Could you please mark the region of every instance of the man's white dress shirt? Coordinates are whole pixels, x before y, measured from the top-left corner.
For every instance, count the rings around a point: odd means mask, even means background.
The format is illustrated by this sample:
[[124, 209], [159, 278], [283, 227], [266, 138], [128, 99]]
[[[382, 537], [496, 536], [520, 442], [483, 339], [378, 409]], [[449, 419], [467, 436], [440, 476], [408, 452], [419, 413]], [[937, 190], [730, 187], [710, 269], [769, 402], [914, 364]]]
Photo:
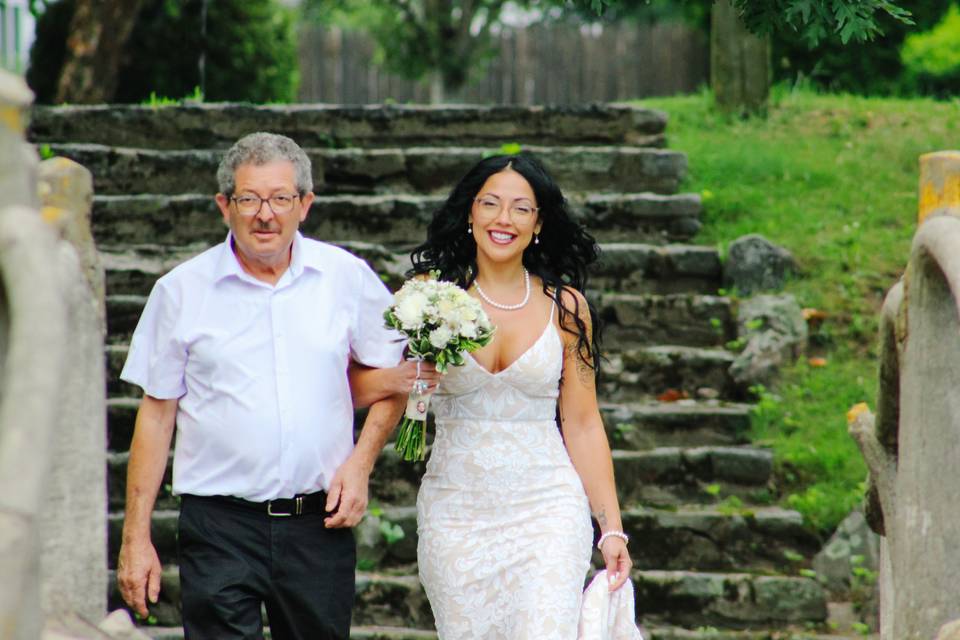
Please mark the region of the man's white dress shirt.
[[142, 388], [146, 394], [161, 399], [179, 398], [172, 488], [176, 494], [228, 495], [261, 501], [328, 489], [334, 473], [353, 449], [353, 409], [346, 371], [351, 358], [372, 367], [392, 367], [400, 361], [403, 346], [399, 334], [384, 328], [383, 313], [393, 298], [376, 274], [361, 260], [339, 248], [296, 234], [289, 267], [274, 287], [245, 273], [231, 249], [232, 237], [173, 269], [155, 283], [135, 332], [121, 378]]

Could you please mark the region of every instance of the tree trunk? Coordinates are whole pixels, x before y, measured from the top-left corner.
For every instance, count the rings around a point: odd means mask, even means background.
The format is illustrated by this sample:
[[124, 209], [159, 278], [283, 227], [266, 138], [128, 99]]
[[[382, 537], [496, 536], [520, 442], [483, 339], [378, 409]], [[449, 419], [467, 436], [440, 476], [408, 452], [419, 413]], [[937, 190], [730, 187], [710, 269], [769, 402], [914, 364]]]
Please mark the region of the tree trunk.
[[769, 36], [757, 36], [748, 31], [729, 0], [716, 0], [712, 6], [711, 17], [711, 87], [718, 105], [723, 111], [745, 114], [759, 112], [765, 110], [771, 82], [771, 49]]
[[66, 57], [59, 81], [56, 102], [87, 104], [109, 102], [114, 96], [119, 68], [123, 51], [134, 25], [143, 0], [113, 0], [106, 2], [99, 0], [76, 0], [75, 10], [70, 26]]

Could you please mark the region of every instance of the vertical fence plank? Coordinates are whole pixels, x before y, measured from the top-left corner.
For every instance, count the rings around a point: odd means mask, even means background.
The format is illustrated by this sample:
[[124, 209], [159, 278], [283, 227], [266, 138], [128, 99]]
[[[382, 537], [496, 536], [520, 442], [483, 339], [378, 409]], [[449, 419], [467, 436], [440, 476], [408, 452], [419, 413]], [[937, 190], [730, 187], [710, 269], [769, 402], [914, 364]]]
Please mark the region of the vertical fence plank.
[[[695, 91], [708, 80], [708, 52], [705, 34], [680, 23], [644, 24], [622, 23], [603, 27], [535, 24], [528, 27], [505, 29], [493, 35], [496, 51], [486, 69], [472, 75], [472, 83], [451, 100], [498, 104], [564, 104], [599, 101], [617, 101]], [[389, 73], [374, 64], [376, 46], [367, 34], [308, 24], [300, 29], [300, 55], [301, 81], [299, 101], [350, 104], [381, 103], [388, 99], [398, 102], [429, 102], [429, 85], [425, 82], [413, 82]]]

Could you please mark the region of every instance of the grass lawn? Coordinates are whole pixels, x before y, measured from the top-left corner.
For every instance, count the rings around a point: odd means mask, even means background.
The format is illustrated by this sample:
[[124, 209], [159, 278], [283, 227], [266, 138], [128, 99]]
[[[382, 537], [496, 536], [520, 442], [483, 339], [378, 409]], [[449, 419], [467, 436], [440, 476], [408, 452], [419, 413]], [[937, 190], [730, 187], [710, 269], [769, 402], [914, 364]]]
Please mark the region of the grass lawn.
[[643, 100], [639, 104], [668, 112], [668, 147], [688, 153], [689, 175], [681, 190], [701, 193], [705, 205], [704, 227], [696, 241], [724, 247], [741, 235], [757, 232], [792, 251], [803, 273], [786, 287], [802, 305], [826, 311], [828, 318], [811, 337], [811, 354], [826, 357], [826, 366], [814, 367], [804, 361], [786, 369], [776, 390], [763, 394], [754, 419], [754, 440], [774, 447], [782, 502], [802, 512], [811, 526], [829, 532], [860, 500], [866, 467], [846, 428], [845, 413], [853, 403], [864, 401], [876, 408], [876, 343], [878, 311], [887, 290], [903, 272], [916, 225], [918, 157], [925, 152], [960, 148], [960, 101], [881, 99], [819, 94], [776, 87], [766, 118], [730, 119], [712, 110], [710, 94]]

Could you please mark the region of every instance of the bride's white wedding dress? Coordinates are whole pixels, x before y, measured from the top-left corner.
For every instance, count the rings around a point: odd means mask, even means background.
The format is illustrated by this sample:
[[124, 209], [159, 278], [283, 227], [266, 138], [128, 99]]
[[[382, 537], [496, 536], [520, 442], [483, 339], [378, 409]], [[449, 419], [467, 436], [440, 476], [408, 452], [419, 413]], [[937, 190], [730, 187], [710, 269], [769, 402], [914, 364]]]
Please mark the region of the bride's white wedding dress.
[[572, 640], [576, 638], [584, 580], [589, 568], [593, 535], [587, 498], [579, 477], [570, 461], [555, 420], [563, 347], [558, 330], [551, 320], [535, 343], [505, 370], [492, 374], [467, 355], [465, 365], [449, 369], [431, 403], [436, 420], [436, 435], [418, 498], [418, 557], [420, 577], [432, 606], [441, 640]]

